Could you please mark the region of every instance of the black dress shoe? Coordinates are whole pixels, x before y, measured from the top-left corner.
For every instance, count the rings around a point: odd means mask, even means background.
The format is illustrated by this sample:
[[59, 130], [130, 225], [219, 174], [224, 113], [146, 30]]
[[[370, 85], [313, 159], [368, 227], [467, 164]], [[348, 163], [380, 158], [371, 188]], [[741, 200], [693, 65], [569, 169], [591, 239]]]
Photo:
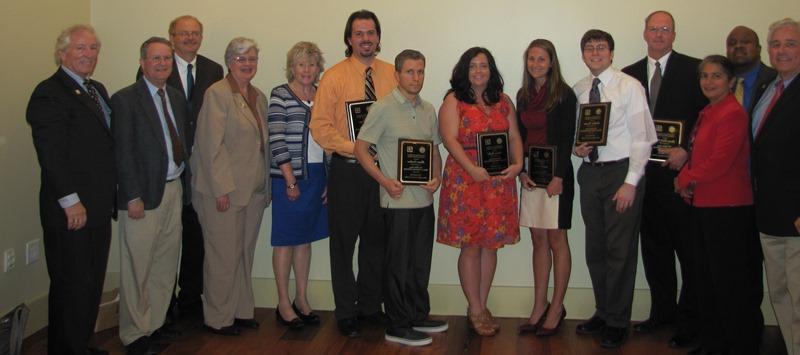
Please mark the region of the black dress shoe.
[[576, 334], [589, 335], [598, 334], [605, 328], [606, 324], [605, 320], [597, 316], [594, 316], [585, 322], [580, 324], [576, 327]]
[[688, 352], [687, 355], [701, 355], [706, 354], [706, 352], [703, 347], [696, 347]]
[[93, 348], [91, 347], [87, 349], [87, 354], [90, 355], [108, 355], [109, 353], [108, 351], [96, 348]]
[[343, 335], [350, 338], [356, 338], [361, 336], [359, 324], [357, 318], [347, 318], [343, 319], [337, 320], [337, 325], [340, 332]]
[[233, 325], [239, 328], [246, 329], [258, 329], [260, 325], [261, 324], [254, 319], [242, 319], [236, 318], [234, 319], [234, 323]]
[[204, 325], [207, 331], [208, 331], [214, 334], [228, 336], [236, 336], [240, 335], [240, 331], [241, 332], [239, 328], [233, 325], [223, 327], [218, 329], [211, 327], [207, 325]]
[[601, 346], [605, 348], [617, 348], [621, 346], [625, 341], [627, 337], [627, 328], [619, 327], [606, 326], [603, 331], [601, 342]]
[[170, 341], [174, 340], [183, 334], [178, 330], [176, 326], [170, 325], [165, 324], [154, 332], [150, 337], [152, 341], [162, 342], [165, 341]]
[[304, 324], [309, 325], [316, 325], [320, 323], [320, 319], [319, 316], [312, 312], [310, 312], [307, 314], [303, 314], [300, 310], [295, 304], [293, 301], [292, 306], [292, 307], [294, 311], [303, 322]]
[[299, 330], [303, 328], [304, 324], [302, 320], [298, 317], [288, 320], [283, 319], [277, 307], [276, 310], [276, 319], [278, 323], [282, 325], [287, 327], [292, 330]]
[[144, 336], [137, 339], [133, 342], [126, 346], [126, 355], [154, 355], [158, 354], [168, 347], [168, 344], [154, 341], [150, 337]]
[[671, 322], [662, 321], [652, 318], [647, 319], [634, 325], [633, 328], [634, 332], [639, 333], [645, 334], [650, 333], [657, 330], [663, 326], [670, 324]]
[[693, 344], [696, 338], [696, 335], [692, 333], [682, 332], [677, 332], [674, 336], [670, 338], [668, 342], [668, 346], [672, 348], [684, 348], [689, 346]]

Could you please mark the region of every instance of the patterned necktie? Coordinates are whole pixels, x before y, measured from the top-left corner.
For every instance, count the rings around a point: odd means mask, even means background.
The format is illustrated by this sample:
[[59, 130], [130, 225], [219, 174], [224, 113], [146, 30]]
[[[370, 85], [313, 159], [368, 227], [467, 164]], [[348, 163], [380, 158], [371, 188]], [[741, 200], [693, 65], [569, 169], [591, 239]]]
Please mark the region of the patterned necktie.
[[372, 70], [371, 66], [366, 68], [365, 83], [365, 99], [368, 100], [376, 100], [377, 98], [375, 92], [374, 83], [372, 79]]
[[744, 96], [744, 78], [737, 78], [737, 80], [734, 93], [736, 100], [742, 105], [745, 103], [743, 102]]
[[192, 71], [193, 70], [193, 66], [192, 64], [188, 64], [187, 69], [187, 74], [186, 78], [187, 82], [187, 102], [191, 102], [193, 94], [193, 89], [195, 81], [194, 78]]
[[172, 143], [172, 147], [173, 161], [179, 167], [184, 160], [184, 153], [182, 145], [176, 129], [169, 112], [164, 90], [158, 88], [157, 93], [160, 97], [161, 101], [163, 114], [167, 124], [170, 139]]
[[[594, 78], [590, 92], [589, 97], [589, 103], [600, 103], [599, 83], [601, 82], [599, 78]], [[589, 154], [589, 158], [590, 162], [596, 162], [599, 157], [598, 148], [596, 145]]]
[[[90, 97], [94, 102], [99, 112], [105, 117], [105, 113], [102, 106], [100, 102], [99, 96], [94, 83], [91, 79], [85, 79], [84, 84]], [[108, 122], [105, 123], [108, 125]]]
[[768, 118], [771, 111], [782, 94], [784, 90], [784, 82], [779, 77], [775, 92], [766, 110], [765, 110], [760, 122], [758, 128], [755, 133], [755, 136], [758, 136], [765, 123]]
[[651, 79], [649, 94], [650, 93], [649, 107], [652, 116], [657, 102], [659, 92], [662, 79], [661, 66], [660, 62], [656, 61], [655, 64], [655, 70]]

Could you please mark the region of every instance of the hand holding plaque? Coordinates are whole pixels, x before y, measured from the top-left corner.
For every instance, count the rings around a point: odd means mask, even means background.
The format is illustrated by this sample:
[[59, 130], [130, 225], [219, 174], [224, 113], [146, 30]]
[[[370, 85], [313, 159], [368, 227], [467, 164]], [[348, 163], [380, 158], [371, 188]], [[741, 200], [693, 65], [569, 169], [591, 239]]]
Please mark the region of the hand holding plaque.
[[681, 147], [683, 142], [684, 128], [683, 121], [679, 120], [670, 120], [654, 119], [655, 129], [658, 140], [653, 146], [649, 160], [654, 161], [662, 162], [666, 161], [669, 157], [668, 155], [659, 153], [659, 148], [670, 148]]
[[483, 167], [490, 176], [501, 175], [503, 171], [509, 167], [509, 145], [507, 132], [492, 132], [488, 133], [478, 133], [477, 138], [478, 162], [478, 166]]
[[349, 130], [349, 134], [351, 141], [355, 142], [356, 139], [360, 130], [363, 125], [368, 114], [369, 108], [375, 101], [373, 100], [361, 100], [357, 101], [350, 101], [345, 103], [346, 107], [345, 108], [347, 115], [347, 121]]
[[600, 102], [602, 103], [581, 104], [579, 108], [579, 115], [576, 130], [577, 132], [575, 146], [580, 145], [585, 143], [592, 146], [605, 146], [607, 141], [608, 128], [609, 124], [609, 117], [611, 106], [611, 102]]
[[398, 141], [398, 170], [397, 168], [398, 180], [405, 185], [423, 185], [428, 183], [432, 178], [432, 153], [434, 146], [432, 141], [399, 138]]
[[545, 188], [551, 181], [554, 175], [556, 154], [556, 146], [530, 146], [528, 152], [528, 172], [529, 178], [533, 181], [536, 186], [534, 187]]

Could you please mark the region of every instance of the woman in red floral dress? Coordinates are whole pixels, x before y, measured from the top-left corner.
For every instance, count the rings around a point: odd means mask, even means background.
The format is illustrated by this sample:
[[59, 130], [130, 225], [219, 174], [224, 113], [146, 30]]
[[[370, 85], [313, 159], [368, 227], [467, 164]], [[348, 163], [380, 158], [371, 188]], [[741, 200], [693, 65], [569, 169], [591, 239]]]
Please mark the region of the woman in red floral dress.
[[[522, 168], [522, 145], [516, 122], [514, 106], [503, 92], [503, 80], [489, 50], [475, 46], [464, 53], [454, 68], [451, 80], [451, 87], [439, 111], [440, 131], [445, 148], [450, 152], [445, 165], [439, 204], [437, 241], [461, 249], [458, 264], [459, 276], [462, 288], [468, 302], [468, 313], [470, 324], [479, 335], [492, 335], [500, 328], [486, 307], [489, 292], [496, 266], [497, 250], [507, 244], [513, 244], [519, 241], [518, 203], [515, 179]], [[509, 142], [510, 166], [497, 176], [490, 176], [485, 169], [477, 165], [477, 134], [484, 132], [508, 132]]]

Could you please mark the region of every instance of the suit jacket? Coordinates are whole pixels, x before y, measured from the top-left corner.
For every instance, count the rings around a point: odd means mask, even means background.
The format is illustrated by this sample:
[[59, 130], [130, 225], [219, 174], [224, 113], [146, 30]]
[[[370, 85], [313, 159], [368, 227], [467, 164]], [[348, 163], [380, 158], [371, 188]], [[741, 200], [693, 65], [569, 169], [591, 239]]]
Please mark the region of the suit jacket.
[[[659, 119], [682, 120], [684, 124], [683, 139], [681, 146], [688, 151], [689, 139], [699, 112], [707, 105], [708, 101], [702, 93], [699, 85], [698, 66], [701, 60], [672, 51], [666, 65], [663, 69], [662, 81], [653, 115], [654, 120]], [[648, 181], [647, 187], [672, 190], [672, 182], [678, 172], [662, 166], [660, 162], [652, 162], [647, 165], [646, 174]], [[637, 79], [643, 86], [649, 98], [649, 91], [648, 76], [647, 72], [648, 58], [646, 57], [622, 70], [626, 73]]]
[[759, 65], [759, 69], [756, 80], [754, 89], [752, 92], [753, 96], [749, 103], [749, 107], [745, 108], [747, 112], [751, 115], [754, 108], [758, 100], [763, 94], [766, 90], [769, 83], [773, 81], [777, 74], [775, 70], [767, 66], [761, 62]]
[[[754, 184], [754, 196], [756, 207], [757, 225], [760, 232], [775, 236], [800, 236], [793, 224], [800, 215], [800, 185], [797, 180], [800, 175], [800, 147], [797, 143], [797, 136], [800, 129], [800, 76], [796, 76], [786, 88], [765, 120], [761, 129], [752, 144], [752, 172]], [[755, 97], [756, 103], [760, 97]]]
[[[87, 227], [96, 227], [105, 225], [115, 213], [114, 204], [117, 180], [116, 174], [113, 137], [105, 122], [105, 117], [85, 90], [60, 67], [52, 76], [38, 84], [31, 95], [26, 116], [32, 130], [33, 140], [41, 169], [40, 216], [42, 225], [46, 227], [67, 228], [67, 223], [64, 211], [57, 202], [61, 198], [76, 192], [87, 212]], [[110, 103], [105, 86], [95, 81], [98, 93], [106, 103]]]
[[[158, 112], [144, 78], [120, 90], [112, 96], [111, 103], [113, 110], [112, 129], [118, 148], [116, 152], [119, 181], [119, 189], [118, 208], [126, 211], [128, 202], [138, 198], [142, 198], [145, 210], [152, 210], [160, 205], [166, 183], [169, 161], [164, 132]], [[166, 90], [174, 117], [176, 128], [182, 144], [186, 147], [185, 131], [186, 103], [179, 91], [166, 85]]]
[[[267, 99], [262, 91], [254, 87], [257, 93], [256, 105], [259, 117], [254, 117], [243, 96], [233, 92], [229, 79], [223, 79], [214, 84], [206, 91], [204, 104], [199, 114], [194, 151], [191, 160], [193, 193], [199, 193], [211, 198], [217, 198], [225, 195], [229, 196], [231, 204], [239, 206], [247, 206], [254, 192], [265, 192], [268, 203], [271, 197], [270, 181], [268, 174], [271, 156], [269, 148], [267, 118]], [[263, 130], [263, 138], [259, 133], [258, 124], [255, 120], [260, 120]], [[259, 149], [263, 141], [264, 150]]]

